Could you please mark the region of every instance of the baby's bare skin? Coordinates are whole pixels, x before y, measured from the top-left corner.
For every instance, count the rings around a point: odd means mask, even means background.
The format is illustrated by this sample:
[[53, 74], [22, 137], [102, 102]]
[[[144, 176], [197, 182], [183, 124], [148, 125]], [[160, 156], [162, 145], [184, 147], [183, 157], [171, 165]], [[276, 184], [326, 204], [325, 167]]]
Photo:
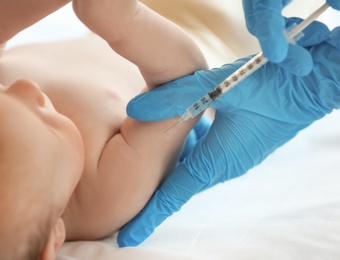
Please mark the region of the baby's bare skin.
[[[107, 40], [109, 44], [95, 35], [83, 39], [64, 42], [31, 45], [17, 48], [5, 52], [2, 58], [0, 68], [0, 82], [5, 85], [11, 85], [16, 79], [25, 78], [36, 82], [51, 100], [58, 112], [70, 118], [80, 131], [84, 146], [85, 161], [82, 176], [62, 216], [65, 223], [67, 240], [102, 238], [119, 229], [141, 210], [166, 174], [174, 167], [187, 134], [197, 120], [189, 120], [172, 131], [162, 135], [165, 130], [178, 119], [170, 119], [165, 121], [149, 123], [139, 122], [125, 116], [125, 108], [128, 101], [147, 86], [151, 88], [165, 82], [191, 73], [198, 69], [206, 68], [205, 60], [196, 46], [179, 28], [135, 1], [125, 0], [124, 4], [131, 5], [129, 10], [138, 10], [126, 24], [109, 24], [107, 18], [113, 16], [116, 10], [122, 11], [121, 7], [117, 8], [115, 4], [109, 5], [114, 9], [96, 10], [92, 4], [97, 3], [101, 7], [102, 1], [75, 1], [77, 14], [84, 23]], [[95, 20], [89, 10], [102, 14]], [[117, 4], [123, 1], [110, 1]]]

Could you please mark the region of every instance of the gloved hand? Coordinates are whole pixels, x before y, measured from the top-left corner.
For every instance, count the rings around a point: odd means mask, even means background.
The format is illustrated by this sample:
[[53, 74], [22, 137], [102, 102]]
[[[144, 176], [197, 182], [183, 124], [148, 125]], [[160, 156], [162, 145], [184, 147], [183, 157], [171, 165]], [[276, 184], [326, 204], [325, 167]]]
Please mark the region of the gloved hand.
[[[277, 148], [295, 136], [298, 132], [334, 109], [340, 107], [340, 28], [336, 28], [328, 41], [308, 48], [315, 62], [312, 73], [305, 77], [297, 77], [273, 63], [268, 63], [215, 102], [216, 114], [213, 123], [208, 132], [197, 144], [185, 159], [165, 181], [157, 191], [142, 211], [119, 232], [118, 237], [119, 246], [135, 246], [144, 241], [168, 216], [177, 211], [195, 194], [214, 185], [239, 176], [245, 173], [251, 168], [261, 162]], [[139, 96], [130, 102], [127, 110], [129, 115], [140, 120], [150, 121], [162, 119], [183, 114], [186, 108], [221, 82], [235, 70], [250, 59], [244, 58], [217, 69], [200, 71], [192, 75], [173, 81]]]
[[[262, 49], [269, 61], [280, 64], [284, 68], [293, 73], [301, 76], [306, 75], [312, 70], [312, 61], [309, 54], [302, 48], [297, 48], [292, 52], [287, 41], [284, 30], [290, 27], [285, 25], [285, 20], [281, 13], [283, 8], [292, 0], [243, 0], [243, 6], [246, 23], [249, 32], [258, 38]], [[340, 0], [327, 0], [327, 3], [335, 9], [340, 9]], [[286, 59], [290, 59], [290, 63], [280, 63]]]

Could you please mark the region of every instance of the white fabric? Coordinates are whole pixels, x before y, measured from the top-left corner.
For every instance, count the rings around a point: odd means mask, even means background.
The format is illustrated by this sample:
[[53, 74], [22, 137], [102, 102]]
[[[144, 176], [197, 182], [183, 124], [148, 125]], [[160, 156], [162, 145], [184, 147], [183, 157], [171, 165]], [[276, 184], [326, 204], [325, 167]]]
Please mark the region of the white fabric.
[[[66, 242], [56, 260], [133, 259], [161, 260], [214, 259], [255, 260], [271, 259], [280, 260], [299, 260], [340, 259], [340, 111], [335, 111], [299, 134], [296, 138], [279, 149], [260, 165], [239, 178], [217, 186], [196, 196], [179, 211], [161, 225], [150, 238], [138, 247], [119, 249], [116, 243], [115, 235], [105, 240], [92, 242]], [[12, 46], [35, 41], [56, 40], [84, 35], [88, 32], [73, 15], [70, 5], [15, 37], [8, 45]], [[339, 14], [332, 13], [325, 18], [333, 28], [339, 22]], [[311, 1], [296, 1], [312, 7]], [[235, 0], [227, 6], [235, 6]], [[243, 16], [239, 14], [238, 19]]]

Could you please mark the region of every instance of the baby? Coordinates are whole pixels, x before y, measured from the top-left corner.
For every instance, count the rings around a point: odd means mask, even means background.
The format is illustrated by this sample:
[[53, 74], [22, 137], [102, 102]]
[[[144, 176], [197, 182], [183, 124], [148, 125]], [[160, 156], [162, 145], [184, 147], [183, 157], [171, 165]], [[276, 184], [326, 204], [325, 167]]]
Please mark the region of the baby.
[[[197, 46], [181, 29], [136, 0], [73, 0], [75, 12], [82, 22], [107, 42], [94, 35], [81, 39], [60, 42], [28, 45], [4, 51], [0, 61], [0, 213], [0, 259], [54, 259], [64, 240], [98, 239], [107, 236], [124, 225], [142, 209], [164, 177], [176, 164], [187, 134], [198, 120], [189, 120], [167, 133], [161, 134], [178, 119], [173, 119], [151, 123], [139, 122], [126, 116], [125, 109], [127, 102], [146, 87], [153, 88], [163, 83], [201, 69], [206, 69], [206, 62]], [[0, 24], [5, 26], [0, 27], [0, 45], [16, 33], [68, 2], [59, 0], [43, 1], [41, 9], [37, 5], [37, 0], [24, 1], [27, 9], [20, 8], [21, 0], [0, 1]]]

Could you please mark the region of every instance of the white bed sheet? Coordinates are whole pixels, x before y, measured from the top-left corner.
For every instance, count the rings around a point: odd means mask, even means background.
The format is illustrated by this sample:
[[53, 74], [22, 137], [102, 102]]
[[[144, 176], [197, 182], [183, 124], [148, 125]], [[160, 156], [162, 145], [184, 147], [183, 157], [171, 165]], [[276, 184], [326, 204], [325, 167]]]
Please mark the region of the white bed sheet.
[[[294, 260], [340, 259], [340, 151], [340, 111], [335, 111], [299, 134], [296, 138], [271, 155], [266, 161], [239, 178], [217, 186], [196, 196], [179, 211], [161, 225], [150, 238], [136, 248], [118, 248], [115, 235], [102, 241], [76, 242], [66, 242], [56, 260], [80, 259], [84, 260], [101, 259], [166, 259], [220, 259], [255, 260], [259, 259]], [[81, 36], [89, 32], [78, 22], [69, 5], [60, 11], [15, 37], [7, 46], [38, 41], [55, 40]], [[330, 21], [331, 25], [339, 24], [339, 20], [333, 21], [334, 12], [324, 20]]]

